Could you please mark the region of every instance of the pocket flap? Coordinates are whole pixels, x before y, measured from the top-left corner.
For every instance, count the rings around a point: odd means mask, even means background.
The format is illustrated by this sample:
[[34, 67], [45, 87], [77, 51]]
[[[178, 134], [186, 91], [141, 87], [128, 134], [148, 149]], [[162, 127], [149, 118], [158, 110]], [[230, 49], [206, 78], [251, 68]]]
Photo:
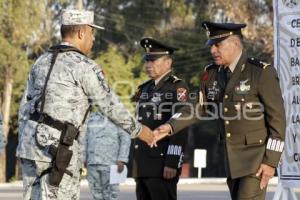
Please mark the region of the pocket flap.
[[252, 131], [246, 134], [246, 145], [263, 144], [265, 144], [266, 139], [267, 135], [267, 130], [265, 129], [258, 129], [260, 130]]

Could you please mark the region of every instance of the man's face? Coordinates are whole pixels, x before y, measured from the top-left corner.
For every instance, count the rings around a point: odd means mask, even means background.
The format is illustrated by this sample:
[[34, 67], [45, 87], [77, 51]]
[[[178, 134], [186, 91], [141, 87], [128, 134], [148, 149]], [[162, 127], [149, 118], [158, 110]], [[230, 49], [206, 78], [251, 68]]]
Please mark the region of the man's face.
[[237, 39], [229, 37], [220, 42], [211, 46], [210, 47], [210, 51], [212, 56], [214, 60], [217, 65], [222, 65], [227, 66], [231, 64], [233, 62], [240, 51], [240, 49], [237, 42]]
[[164, 74], [171, 69], [171, 66], [172, 62], [171, 58], [170, 58], [166, 56], [163, 56], [153, 61], [146, 61], [146, 71], [148, 75], [150, 78], [155, 80], [162, 76]]
[[90, 26], [86, 25], [83, 30], [82, 47], [83, 54], [84, 53], [86, 54], [90, 53], [93, 46], [93, 45], [95, 39], [94, 34], [94, 28], [93, 28]]

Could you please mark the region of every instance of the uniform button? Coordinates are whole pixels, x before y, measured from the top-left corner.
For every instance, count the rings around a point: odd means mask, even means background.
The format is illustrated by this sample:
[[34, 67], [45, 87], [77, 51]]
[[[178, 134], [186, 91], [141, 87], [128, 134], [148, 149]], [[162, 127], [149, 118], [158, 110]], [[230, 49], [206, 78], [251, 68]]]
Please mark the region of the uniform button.
[[232, 137], [231, 136], [231, 133], [227, 133], [226, 136], [228, 138]]
[[147, 106], [145, 104], [141, 107], [145, 108]]
[[240, 100], [243, 102], [246, 100], [243, 98]]
[[229, 121], [225, 121], [225, 124], [228, 125], [229, 123]]
[[223, 97], [226, 99], [228, 99], [228, 95], [227, 94]]
[[224, 109], [224, 112], [228, 112], [228, 108], [226, 106]]
[[137, 149], [138, 149], [139, 146], [137, 145], [136, 144], [134, 148]]
[[160, 156], [163, 156], [165, 154], [161, 153]]
[[260, 139], [259, 142], [260, 143], [264, 142]]

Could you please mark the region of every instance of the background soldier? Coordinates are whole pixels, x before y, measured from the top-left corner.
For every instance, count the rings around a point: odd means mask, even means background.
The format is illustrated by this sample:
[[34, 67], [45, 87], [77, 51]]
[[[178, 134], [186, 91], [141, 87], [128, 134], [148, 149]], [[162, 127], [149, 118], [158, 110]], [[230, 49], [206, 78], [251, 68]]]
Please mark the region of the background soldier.
[[248, 58], [246, 50], [243, 47], [241, 29], [245, 27], [245, 24], [224, 24], [205, 22], [201, 25], [206, 29], [209, 39], [207, 43], [210, 47], [214, 63], [206, 67], [205, 71], [202, 77], [200, 88], [199, 103], [200, 107], [196, 106], [194, 112], [192, 109], [184, 108], [177, 113], [167, 124], [160, 127], [161, 137], [165, 133], [170, 131], [174, 133], [191, 124], [197, 120], [195, 114], [193, 119], [187, 120], [181, 120], [186, 116], [195, 112], [202, 112], [201, 109], [205, 109], [215, 114], [219, 114], [219, 126], [221, 141], [224, 141], [224, 149], [226, 153], [225, 164], [228, 178], [227, 181], [230, 191], [232, 199], [236, 200], [241, 199], [265, 199], [266, 189], [269, 180], [274, 174], [283, 150], [285, 134], [285, 115], [279, 82], [275, 69], [268, 64], [266, 64], [253, 58]]
[[86, 56], [91, 50], [94, 39], [94, 28], [103, 28], [93, 24], [93, 12], [72, 10], [63, 10], [61, 32], [63, 41], [60, 45], [52, 47], [49, 51], [40, 56], [31, 69], [19, 112], [19, 142], [16, 155], [21, 159], [23, 177], [24, 193], [23, 199], [27, 200], [32, 199], [63, 199], [79, 199], [79, 170], [80, 166], [78, 136], [83, 130], [83, 126], [91, 104], [99, 108], [102, 112], [134, 137], [138, 136], [149, 143], [153, 136], [150, 130], [138, 123], [110, 89], [105, 80], [101, 68], [93, 61]]
[[118, 171], [121, 173], [124, 169], [124, 165], [128, 162], [128, 158], [130, 146], [131, 141], [129, 136], [126, 132], [116, 125], [103, 115], [99, 112], [95, 112], [90, 115], [88, 122], [86, 138], [85, 139], [86, 143], [85, 144], [85, 159], [87, 166], [88, 174], [87, 178], [89, 185], [89, 187], [95, 200], [118, 200], [119, 186], [118, 184], [111, 184], [109, 179], [110, 175], [110, 165], [117, 165]]
[[[153, 129], [166, 122], [172, 116], [172, 112], [181, 107], [181, 102], [186, 102], [188, 97], [188, 90], [186, 84], [180, 79], [173, 75], [171, 70], [173, 60], [172, 56], [176, 48], [171, 47], [151, 38], [143, 38], [140, 43], [146, 52], [144, 59], [146, 63], [146, 69], [148, 76], [152, 79], [139, 86], [138, 90], [134, 98], [137, 103], [137, 108], [138, 118], [141, 123]], [[134, 170], [133, 174], [136, 178], [136, 194], [138, 200], [156, 200], [160, 199], [167, 200], [173, 200], [177, 199], [177, 184], [181, 170], [181, 166], [183, 159], [183, 154], [187, 139], [187, 134], [179, 134], [175, 136], [166, 138], [158, 143], [156, 148], [151, 149], [137, 138], [134, 144], [134, 161], [133, 166]]]
[[3, 127], [2, 117], [0, 114], [0, 153], [4, 152], [5, 145], [6, 143], [4, 134]]

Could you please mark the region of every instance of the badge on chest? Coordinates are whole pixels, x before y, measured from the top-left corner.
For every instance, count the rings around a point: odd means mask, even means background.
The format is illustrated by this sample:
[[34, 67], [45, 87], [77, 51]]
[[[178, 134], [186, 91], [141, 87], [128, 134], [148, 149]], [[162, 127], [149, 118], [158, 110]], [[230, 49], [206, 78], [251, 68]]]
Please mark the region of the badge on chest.
[[207, 95], [207, 99], [213, 100], [217, 99], [217, 94], [218, 96], [220, 92], [220, 88], [216, 85], [218, 85], [218, 82], [216, 81], [214, 81], [213, 84], [208, 86], [207, 91], [208, 89]]
[[163, 95], [160, 93], [154, 93], [151, 99], [151, 103], [152, 102], [156, 104], [159, 104], [162, 100], [161, 96]]
[[248, 94], [249, 90], [250, 92], [251, 86], [249, 82], [249, 79], [245, 79], [247, 80], [243, 80], [238, 83], [240, 84], [235, 87], [235, 92], [238, 94]]

